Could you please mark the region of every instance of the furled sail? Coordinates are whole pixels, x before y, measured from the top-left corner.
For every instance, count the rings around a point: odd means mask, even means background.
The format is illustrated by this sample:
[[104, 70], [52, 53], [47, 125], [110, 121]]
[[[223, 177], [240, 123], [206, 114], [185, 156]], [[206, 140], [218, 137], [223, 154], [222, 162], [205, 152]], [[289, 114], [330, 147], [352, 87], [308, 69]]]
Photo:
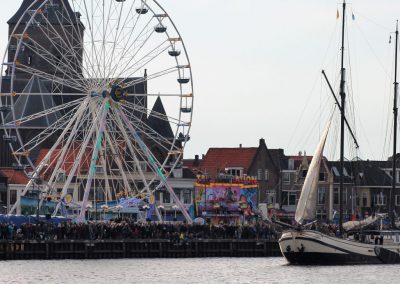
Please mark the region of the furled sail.
[[310, 164], [302, 189], [299, 201], [297, 207], [295, 215], [295, 219], [297, 223], [302, 224], [304, 220], [311, 220], [315, 218], [316, 205], [317, 197], [317, 190], [320, 170], [320, 166], [323, 155], [322, 155], [329, 130], [332, 118], [332, 116], [324, 131], [320, 141]]
[[382, 218], [379, 216], [371, 216], [361, 221], [350, 221], [343, 223], [343, 226], [344, 230], [348, 231], [353, 230], [358, 230], [373, 224]]

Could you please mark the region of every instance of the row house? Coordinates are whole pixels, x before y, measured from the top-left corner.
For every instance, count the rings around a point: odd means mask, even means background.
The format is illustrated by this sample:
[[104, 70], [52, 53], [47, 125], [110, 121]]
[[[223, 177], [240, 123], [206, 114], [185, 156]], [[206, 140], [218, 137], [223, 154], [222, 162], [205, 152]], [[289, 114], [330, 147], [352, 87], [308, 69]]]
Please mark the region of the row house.
[[[387, 213], [389, 209], [388, 201], [391, 188], [392, 178], [391, 161], [367, 161], [355, 160], [353, 161], [345, 161], [343, 173], [344, 177], [344, 189], [342, 193], [343, 216], [345, 220], [365, 218], [373, 213]], [[340, 170], [340, 163], [329, 161], [324, 157], [321, 163], [317, 197], [316, 218], [320, 220], [338, 220], [339, 204]], [[299, 156], [289, 156], [287, 168], [282, 171], [282, 199], [281, 208], [287, 212], [289, 216], [293, 218], [301, 192], [305, 177], [307, 173], [312, 157], [300, 154]], [[396, 212], [400, 210], [400, 192], [396, 189], [394, 196], [394, 203]], [[400, 175], [400, 167], [396, 167], [399, 169], [396, 173], [398, 184]]]
[[265, 204], [279, 204], [280, 196], [281, 172], [283, 168], [287, 163], [286, 158], [282, 149], [268, 149], [264, 139], [260, 139], [258, 147], [244, 147], [242, 146], [230, 148], [209, 148], [206, 154], [200, 160], [198, 156], [193, 160], [184, 160], [184, 165], [189, 167], [191, 170], [199, 175], [206, 175], [212, 177], [216, 177], [219, 175], [242, 176], [256, 177], [259, 187], [258, 203]]

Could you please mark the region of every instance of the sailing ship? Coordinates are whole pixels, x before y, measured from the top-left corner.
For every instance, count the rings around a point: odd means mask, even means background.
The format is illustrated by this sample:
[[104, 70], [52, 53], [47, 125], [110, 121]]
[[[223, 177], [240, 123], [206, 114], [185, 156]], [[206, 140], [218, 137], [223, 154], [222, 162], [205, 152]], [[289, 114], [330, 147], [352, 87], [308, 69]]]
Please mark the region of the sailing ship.
[[[284, 257], [292, 264], [341, 265], [350, 264], [367, 264], [400, 263], [400, 231], [392, 230], [383, 231], [379, 230], [371, 231], [361, 230], [355, 230], [371, 224], [378, 220], [377, 216], [361, 221], [354, 221], [343, 224], [342, 194], [344, 186], [344, 132], [347, 121], [345, 115], [345, 105], [346, 101], [345, 84], [344, 51], [344, 40], [346, 5], [344, 0], [343, 5], [341, 71], [340, 94], [341, 102], [337, 101], [341, 115], [340, 167], [339, 208], [339, 232], [331, 234], [313, 229], [309, 229], [312, 223], [304, 224], [304, 222], [315, 219], [317, 192], [318, 180], [323, 152], [330, 126], [330, 120], [325, 129], [315, 152], [305, 179], [296, 211], [295, 218], [298, 226], [291, 226], [287, 224], [280, 224], [290, 228], [284, 231], [279, 241], [279, 246]], [[396, 160], [397, 112], [397, 72], [398, 24], [396, 28], [395, 66], [394, 117], [393, 174], [396, 170]], [[393, 202], [393, 194], [395, 187], [395, 178], [392, 178], [392, 189], [390, 195], [389, 214], [394, 225]], [[343, 228], [354, 231], [352, 235], [343, 233]]]

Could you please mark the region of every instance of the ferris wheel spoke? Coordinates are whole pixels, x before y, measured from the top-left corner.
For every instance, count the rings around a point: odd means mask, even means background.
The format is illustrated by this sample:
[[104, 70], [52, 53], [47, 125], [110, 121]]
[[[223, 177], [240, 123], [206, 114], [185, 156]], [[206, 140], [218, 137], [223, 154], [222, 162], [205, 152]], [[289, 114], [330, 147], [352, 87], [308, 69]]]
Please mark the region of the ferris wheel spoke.
[[56, 113], [62, 110], [67, 109], [76, 105], [80, 104], [84, 99], [85, 98], [80, 98], [76, 100], [75, 100], [64, 105], [57, 106], [35, 113], [31, 115], [19, 118], [12, 122], [5, 123], [3, 127], [18, 125], [20, 126], [36, 119]]
[[[128, 81], [127, 80], [129, 79], [124, 79], [123, 81], [125, 84], [125, 88], [128, 88], [142, 83], [147, 82], [172, 73], [177, 72], [177, 68], [175, 67], [171, 67], [160, 71], [159, 71], [149, 75], [145, 78], [136, 79]], [[135, 72], [131, 74], [129, 75], [132, 76]], [[140, 68], [136, 69], [139, 70]]]
[[[163, 41], [163, 42], [137, 60], [136, 61], [135, 59], [137, 54], [137, 53], [132, 55], [129, 60], [126, 64], [126, 67], [120, 71], [119, 70], [119, 74], [115, 74], [115, 71], [114, 73], [109, 75], [109, 78], [121, 78], [125, 72], [134, 68], [140, 64], [140, 68], [136, 68], [136, 71], [138, 71], [159, 57], [169, 48], [169, 44], [163, 47], [167, 41]], [[134, 74], [133, 72], [130, 76]], [[131, 62], [134, 61], [135, 60], [135, 62]]]
[[[90, 51], [88, 50], [86, 51], [91, 53], [89, 55], [89, 60], [98, 66], [98, 68], [93, 67], [94, 70], [96, 70], [96, 74], [93, 75], [95, 75], [99, 78], [101, 77], [100, 68], [100, 64], [99, 59], [100, 57], [97, 51], [95, 43], [94, 30], [93, 32], [94, 16], [92, 11], [92, 15], [90, 15], [88, 9], [86, 1], [84, 1], [84, 11], [86, 15], [87, 23], [87, 24], [89, 28], [90, 44], [92, 46], [87, 46], [90, 47]], [[92, 3], [93, 5], [93, 0]]]
[[158, 144], [157, 145], [161, 146], [164, 150], [169, 151], [173, 148], [175, 147], [174, 142], [164, 137], [152, 128], [146, 124], [143, 123], [139, 118], [132, 116], [129, 117], [130, 122], [133, 126], [134, 127], [138, 129], [139, 133], [141, 133], [154, 142]]
[[32, 39], [32, 44], [25, 42], [23, 42], [23, 45], [33, 53], [33, 55], [38, 55], [42, 60], [46, 62], [56, 70], [56, 72], [66, 75], [70, 80], [80, 79], [79, 74], [77, 74], [77, 70], [70, 65], [68, 61], [64, 59], [64, 56], [60, 56], [60, 58], [57, 58], [56, 56], [49, 52], [49, 50], [45, 48], [38, 43], [33, 40]]
[[[115, 78], [116, 71], [116, 67], [121, 65], [126, 58], [132, 58], [132, 56], [129, 56], [129, 50], [133, 48], [135, 44], [139, 41], [140, 38], [152, 22], [152, 19], [150, 19], [139, 33], [134, 40], [130, 41], [133, 31], [136, 27], [137, 21], [135, 24], [127, 40], [122, 48], [122, 51], [119, 57], [119, 60], [115, 63], [111, 69], [112, 70], [114, 70], [113, 73], [109, 74], [110, 77]], [[146, 36], [146, 43], [149, 38], [150, 38], [153, 32], [153, 31], [149, 34], [151, 35]]]
[[[78, 18], [71, 19], [69, 13], [59, 13], [55, 13], [58, 24], [57, 26], [61, 27], [61, 32], [58, 31], [50, 22], [46, 17], [45, 20], [47, 24], [51, 29], [47, 31], [41, 27], [43, 33], [47, 35], [48, 39], [53, 45], [61, 56], [66, 59], [64, 63], [70, 66], [74, 73], [81, 73], [83, 70], [90, 74], [89, 70], [87, 69], [81, 64], [84, 54], [79, 54], [84, 50], [82, 42], [83, 40], [83, 36], [79, 28], [80, 22]], [[62, 3], [66, 11], [67, 9], [64, 2]], [[66, 26], [65, 25], [64, 21], [70, 24]], [[70, 42], [72, 37], [72, 41], [76, 40], [76, 42]], [[67, 28], [72, 28], [69, 32]], [[69, 17], [67, 17], [63, 14], [65, 14]]]
[[[117, 42], [119, 42], [123, 31], [123, 27], [125, 27], [129, 18], [128, 16], [132, 14], [133, 13], [133, 9], [136, 2], [136, 0], [134, 0], [131, 5], [129, 9], [129, 12], [126, 14], [125, 19], [121, 27], [122, 14], [124, 9], [124, 6], [125, 2], [122, 2], [120, 9], [120, 11], [118, 17], [118, 21], [114, 38], [113, 47], [107, 62], [107, 66], [111, 66], [109, 68], [108, 74], [110, 74], [112, 69], [111, 65], [112, 61], [114, 58], [115, 52], [117, 48]], [[133, 33], [133, 31], [135, 26], [133, 26], [133, 27], [130, 34], [129, 35], [130, 37]], [[138, 16], [139, 19], [140, 15], [141, 14], [137, 14]]]
[[105, 100], [102, 107], [101, 117], [99, 121], [99, 128], [96, 128], [97, 135], [95, 135], [96, 139], [93, 143], [93, 145], [96, 145], [93, 150], [87, 179], [83, 197], [81, 209], [79, 217], [81, 220], [85, 220], [86, 206], [88, 201], [89, 195], [96, 170], [96, 165], [98, 161], [99, 157], [99, 153], [101, 150], [101, 146], [103, 142], [103, 136], [106, 123], [106, 119], [109, 112], [110, 106], [110, 102], [107, 100]]
[[114, 158], [118, 168], [121, 174], [124, 185], [124, 186], [126, 190], [130, 188], [130, 185], [128, 179], [126, 175], [126, 172], [123, 166], [123, 164], [120, 158], [120, 156], [121, 154], [116, 150], [114, 145], [117, 145], [111, 138], [106, 128], [105, 134], [105, 138], [107, 143], [111, 150], [113, 158]]
[[[57, 155], [51, 160], [47, 168], [42, 174], [47, 174], [48, 171], [52, 170], [52, 172], [48, 182], [49, 185], [53, 185], [54, 179], [59, 172], [59, 169], [62, 163], [71, 158], [67, 153], [71, 154], [73, 151], [69, 152], [71, 149], [71, 142], [74, 141], [77, 135], [77, 130], [81, 127], [83, 122], [82, 118], [84, 118], [85, 110], [88, 104], [88, 100], [85, 100], [80, 107], [76, 113], [76, 118], [71, 119], [71, 124], [74, 124], [65, 143], [63, 143], [64, 139], [63, 139], [66, 134], [60, 136], [61, 141], [57, 144], [55, 149], [58, 149], [61, 144], [60, 152], [58, 151]], [[54, 154], [52, 152], [49, 157], [51, 158]], [[65, 131], [69, 129], [67, 126]], [[48, 163], [48, 161], [44, 159], [45, 162]], [[67, 154], [67, 159], [66, 157]]]
[[[178, 125], [183, 123], [181, 119], [166, 115], [156, 111], [152, 110], [149, 109], [140, 105], [132, 103], [127, 101], [122, 107], [122, 108], [128, 117], [134, 116], [135, 112], [139, 112], [143, 114], [143, 115], [150, 116], [150, 115], [163, 121], [171, 123], [175, 125]], [[157, 95], [160, 96], [161, 98], [161, 95]]]
[[[37, 168], [33, 171], [32, 177], [28, 182], [21, 194], [21, 196], [24, 196], [31, 187], [33, 183], [34, 179], [38, 177], [41, 171], [51, 157], [54, 151], [62, 140], [64, 136], [67, 132], [68, 131], [68, 127], [66, 127], [52, 147], [45, 157], [40, 163]], [[20, 199], [17, 199], [16, 203], [11, 207], [10, 213], [13, 213], [20, 204]], [[70, 121], [68, 126], [70, 126], [74, 123], [75, 119], [79, 117], [81, 113], [81, 111], [77, 111], [74, 117]], [[84, 104], [83, 103], [80, 110], [84, 109]]]
[[[125, 131], [127, 137], [129, 137], [127, 133], [129, 133], [131, 137], [133, 137], [135, 142], [140, 146], [136, 149], [141, 149], [140, 150], [136, 150], [136, 152], [142, 153], [142, 157], [146, 159], [151, 167], [156, 174], [160, 173], [164, 167], [157, 159], [152, 153], [150, 150], [140, 137], [137, 132], [137, 131], [127, 117], [124, 112], [119, 109], [117, 111], [121, 116], [123, 119], [128, 130], [128, 132], [126, 132], [124, 127], [124, 133]], [[121, 121], [121, 118], [118, 116], [115, 117]]]
[[44, 141], [48, 139], [54, 135], [62, 129], [64, 129], [66, 125], [68, 125], [69, 120], [72, 118], [73, 112], [71, 111], [58, 120], [51, 125], [40, 132], [40, 134], [36, 136], [21, 147], [17, 150], [17, 153], [23, 150], [23, 148], [25, 152], [29, 153], [34, 150], [37, 146], [41, 145]]
[[89, 143], [92, 139], [92, 136], [95, 131], [97, 124], [101, 118], [104, 111], [104, 106], [105, 108], [106, 101], [103, 101], [101, 109], [103, 110], [98, 112], [96, 117], [91, 126], [89, 131], [82, 144], [79, 150], [79, 152], [68, 175], [68, 177], [61, 191], [60, 201], [58, 202], [55, 210], [53, 214], [55, 216], [58, 212], [60, 208], [61, 204], [61, 199], [63, 199], [67, 193], [67, 189], [68, 189], [72, 180], [75, 175], [87, 148]]
[[[170, 175], [163, 170], [163, 165], [161, 165], [153, 154], [149, 150], [146, 145], [141, 139], [135, 130], [129, 122], [128, 118], [124, 114], [122, 111], [118, 111], [127, 125], [130, 131], [134, 138], [148, 158], [149, 163], [152, 167], [154, 171], [159, 177], [161, 183], [163, 183], [174, 200], [181, 210], [182, 214], [184, 215], [188, 222], [192, 223], [192, 220], [185, 208], [183, 204], [180, 200], [176, 195], [174, 191], [167, 181], [167, 177]], [[168, 161], [166, 160], [164, 164]]]
[[[64, 33], [63, 37], [54, 26], [49, 20], [49, 19], [42, 14], [42, 19], [45, 21], [46, 25], [39, 25], [39, 29], [43, 32], [42, 33], [51, 44], [56, 50], [59, 56], [63, 58], [63, 63], [69, 65], [77, 74], [81, 73], [81, 68], [86, 68], [79, 63], [82, 61], [83, 55], [79, 54], [79, 50], [83, 50], [82, 41], [80, 36], [76, 43], [71, 43], [70, 38], [74, 38], [75, 40], [75, 35], [67, 32], [58, 17], [56, 17], [59, 22], [59, 25]], [[85, 69], [83, 70], [90, 74], [89, 70]], [[67, 54], [70, 58], [65, 58]], [[71, 25], [73, 25], [71, 19]]]
[[138, 152], [135, 149], [129, 136], [127, 133], [123, 123], [118, 115], [114, 115], [115, 120], [126, 142], [134, 162], [135, 162], [137, 170], [141, 178], [143, 183], [147, 189], [148, 191], [149, 189], [149, 185], [141, 167], [139, 160], [136, 154]]
[[81, 85], [76, 83], [77, 80], [68, 80], [61, 78], [53, 76], [47, 73], [35, 68], [22, 64], [19, 63], [15, 68], [15, 69], [28, 74], [37, 76], [38, 77], [45, 80], [52, 81], [56, 82], [64, 86], [70, 87], [71, 88], [75, 90], [81, 91]]

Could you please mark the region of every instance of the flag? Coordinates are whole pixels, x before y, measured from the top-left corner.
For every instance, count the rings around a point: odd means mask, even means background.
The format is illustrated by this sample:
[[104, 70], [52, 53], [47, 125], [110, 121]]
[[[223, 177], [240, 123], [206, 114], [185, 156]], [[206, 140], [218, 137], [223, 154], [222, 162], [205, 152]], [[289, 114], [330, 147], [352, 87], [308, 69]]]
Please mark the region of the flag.
[[355, 20], [355, 16], [353, 12], [352, 14], [352, 18], [353, 22]]
[[339, 10], [337, 10], [336, 18], [339, 19]]

